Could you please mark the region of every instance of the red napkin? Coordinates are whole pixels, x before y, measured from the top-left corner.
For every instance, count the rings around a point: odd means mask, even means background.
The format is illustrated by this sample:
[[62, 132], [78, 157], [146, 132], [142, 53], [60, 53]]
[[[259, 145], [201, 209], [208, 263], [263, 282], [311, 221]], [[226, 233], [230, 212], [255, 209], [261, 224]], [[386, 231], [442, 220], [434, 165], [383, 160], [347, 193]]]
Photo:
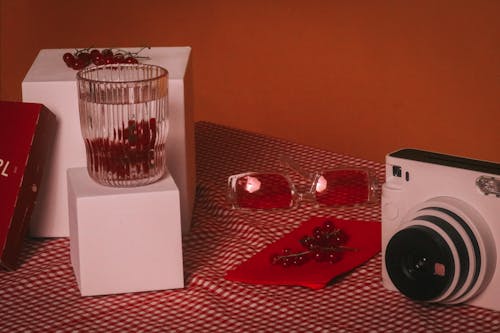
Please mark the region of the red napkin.
[[[277, 241], [271, 244], [233, 270], [227, 272], [225, 279], [253, 284], [284, 285], [297, 285], [317, 289], [322, 288], [335, 277], [351, 270], [367, 261], [381, 250], [381, 223], [373, 221], [343, 220], [324, 217], [313, 217], [303, 223], [296, 229]], [[323, 225], [326, 220], [332, 221], [336, 227], [342, 229], [347, 235], [349, 240], [343, 245], [357, 250], [343, 252], [342, 259], [336, 263], [309, 261], [299, 266], [282, 267], [278, 264], [272, 264], [271, 257], [275, 254], [281, 254], [284, 249], [288, 248], [295, 252], [305, 251], [299, 241], [304, 235], [312, 235], [314, 227]]]

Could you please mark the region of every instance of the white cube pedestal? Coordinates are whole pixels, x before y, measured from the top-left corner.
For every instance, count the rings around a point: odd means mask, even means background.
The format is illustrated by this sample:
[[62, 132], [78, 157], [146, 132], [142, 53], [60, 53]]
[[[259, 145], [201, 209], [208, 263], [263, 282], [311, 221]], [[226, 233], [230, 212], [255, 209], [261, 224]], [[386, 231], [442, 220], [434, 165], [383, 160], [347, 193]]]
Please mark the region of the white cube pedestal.
[[182, 243], [179, 197], [179, 192], [171, 176], [146, 186], [130, 188], [118, 188], [99, 185], [89, 177], [86, 168], [70, 168], [67, 173], [71, 261], [80, 291], [82, 296], [110, 294], [180, 288], [184, 286], [183, 274]]
[[[30, 225], [30, 235], [37, 237], [65, 237], [69, 234], [68, 217], [66, 169], [86, 166], [86, 160], [84, 143], [81, 135], [76, 80], [76, 71], [67, 67], [61, 58], [65, 52], [74, 52], [74, 49], [46, 49], [40, 51], [22, 83], [23, 101], [41, 103], [50, 109], [57, 117], [57, 129], [51, 155], [48, 161], [37, 203]], [[168, 92], [169, 131], [167, 141], [167, 159], [168, 167], [179, 189], [181, 209], [182, 227], [184, 234], [189, 231], [194, 203], [195, 186], [194, 126], [191, 104], [191, 80], [189, 66], [190, 47], [155, 47], [141, 51], [140, 55], [151, 58], [140, 62], [158, 65], [167, 69], [169, 73]], [[124, 48], [136, 52], [140, 48]]]

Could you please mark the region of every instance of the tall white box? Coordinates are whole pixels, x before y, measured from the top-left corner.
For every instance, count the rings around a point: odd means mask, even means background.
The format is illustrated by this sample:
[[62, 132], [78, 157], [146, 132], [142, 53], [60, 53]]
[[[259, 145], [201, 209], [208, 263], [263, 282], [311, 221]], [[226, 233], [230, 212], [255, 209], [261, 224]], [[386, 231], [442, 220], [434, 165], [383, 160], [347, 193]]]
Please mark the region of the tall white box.
[[[62, 59], [63, 53], [75, 51], [71, 49], [46, 49], [40, 51], [22, 83], [23, 101], [41, 103], [50, 109], [57, 117], [57, 127], [52, 155], [48, 161], [42, 189], [38, 196], [38, 200], [31, 224], [31, 235], [37, 237], [64, 237], [69, 236], [66, 169], [86, 166], [85, 148], [81, 134], [80, 126], [76, 80], [76, 71], [66, 66]], [[151, 58], [140, 62], [158, 65], [167, 69], [169, 73], [168, 94], [168, 103], [170, 124], [167, 142], [167, 151], [168, 167], [179, 189], [183, 234], [189, 231], [194, 203], [195, 185], [194, 129], [192, 107], [192, 85], [189, 61], [191, 47], [154, 47], [140, 51], [140, 55]], [[124, 48], [135, 53], [140, 48]]]
[[86, 296], [182, 288], [184, 286], [179, 192], [172, 177], [168, 176], [157, 182], [146, 186], [127, 188], [118, 188], [99, 185], [89, 177], [86, 168], [70, 168], [67, 172], [71, 261], [81, 295]]

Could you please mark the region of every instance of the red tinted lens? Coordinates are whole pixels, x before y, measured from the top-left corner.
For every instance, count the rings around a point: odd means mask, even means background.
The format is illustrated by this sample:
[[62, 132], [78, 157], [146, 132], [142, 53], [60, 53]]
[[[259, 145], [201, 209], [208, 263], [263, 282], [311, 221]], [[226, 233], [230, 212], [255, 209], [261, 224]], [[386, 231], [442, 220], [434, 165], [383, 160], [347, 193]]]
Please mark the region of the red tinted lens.
[[334, 170], [323, 173], [316, 186], [316, 199], [318, 203], [330, 206], [351, 205], [363, 203], [367, 202], [369, 197], [369, 176], [367, 172], [363, 170]]
[[237, 179], [235, 189], [238, 206], [242, 208], [262, 209], [283, 208], [287, 208], [291, 206], [293, 202], [291, 189], [288, 181], [284, 176], [277, 174], [259, 174], [261, 173], [243, 176]]

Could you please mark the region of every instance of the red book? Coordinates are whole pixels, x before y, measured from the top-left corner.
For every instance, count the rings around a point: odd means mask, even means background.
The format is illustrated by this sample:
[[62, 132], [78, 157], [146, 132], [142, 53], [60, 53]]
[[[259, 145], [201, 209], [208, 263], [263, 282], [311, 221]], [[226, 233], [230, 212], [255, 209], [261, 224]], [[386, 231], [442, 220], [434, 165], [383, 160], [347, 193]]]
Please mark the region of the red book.
[[16, 268], [20, 251], [23, 243], [39, 189], [45, 162], [49, 155], [55, 130], [56, 122], [55, 115], [42, 105], [33, 103], [6, 102], [0, 101], [0, 265], [8, 269]]

